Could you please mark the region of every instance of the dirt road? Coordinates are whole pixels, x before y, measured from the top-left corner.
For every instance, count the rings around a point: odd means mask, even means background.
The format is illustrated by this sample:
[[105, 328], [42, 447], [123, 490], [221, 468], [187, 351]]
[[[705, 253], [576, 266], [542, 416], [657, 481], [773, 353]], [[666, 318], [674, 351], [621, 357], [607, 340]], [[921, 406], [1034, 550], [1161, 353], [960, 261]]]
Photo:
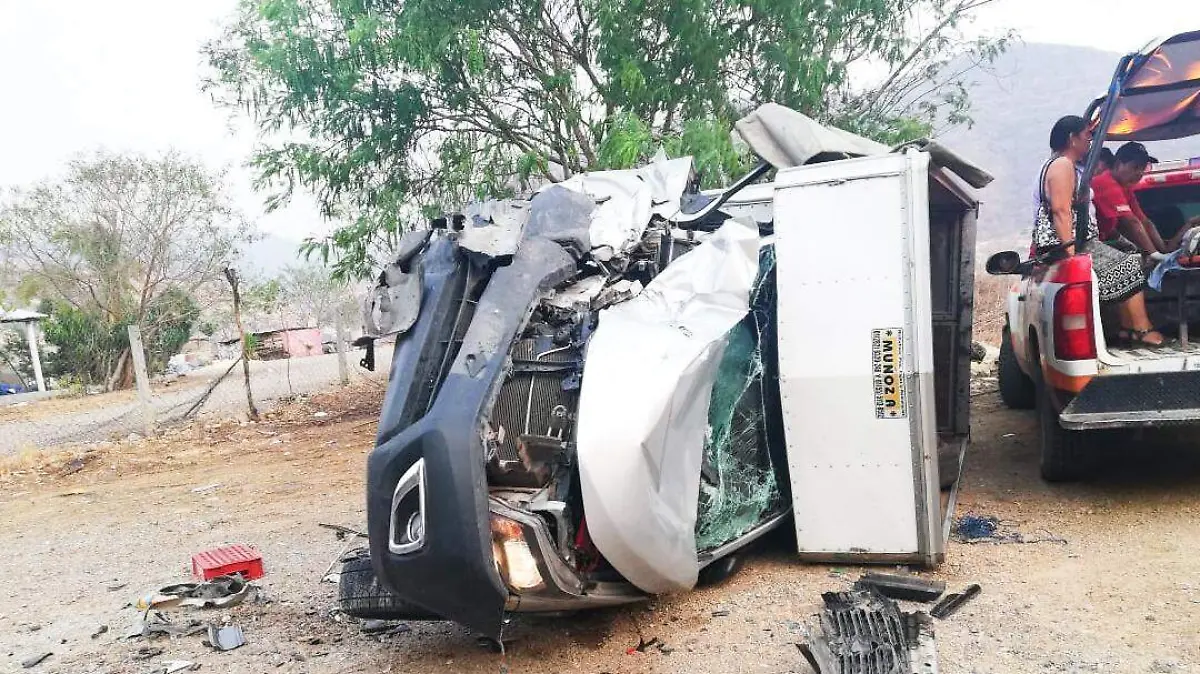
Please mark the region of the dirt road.
[[[0, 420], [5, 432], [4, 442], [0, 444], [0, 456], [63, 444], [105, 441], [145, 431], [142, 412], [134, 391], [119, 391], [78, 398], [41, 401], [26, 406], [0, 408]], [[336, 353], [310, 357], [269, 361], [251, 361], [251, 384], [257, 407], [263, 410], [271, 409], [280, 399], [324, 390], [337, 382], [340, 377]], [[158, 424], [169, 424], [183, 416], [199, 400], [210, 383], [227, 371], [231, 363], [224, 361], [196, 370], [169, 386], [155, 385], [152, 399]], [[199, 409], [199, 413], [222, 417], [244, 413], [246, 406], [243, 378], [239, 366], [222, 380]], [[357, 366], [363, 352], [353, 349], [347, 356], [350, 378], [355, 381], [366, 379], [385, 381], [392, 354], [385, 347], [377, 350], [377, 367], [373, 373]]]
[[[288, 406], [264, 424], [195, 427], [174, 437], [117, 446], [73, 462], [69, 455], [7, 475], [0, 484], [1, 545], [5, 582], [0, 591], [0, 669], [21, 671], [19, 662], [38, 652], [55, 653], [33, 672], [144, 673], [160, 671], [166, 659], [201, 662], [201, 672], [255, 673], [270, 672], [500, 672], [505, 662], [460, 628], [446, 623], [411, 623], [412, 631], [383, 637], [365, 636], [358, 625], [331, 617], [335, 588], [318, 580], [344, 545], [317, 522], [362, 526], [363, 468], [382, 391], [362, 383], [355, 395], [319, 396], [301, 406]], [[935, 575], [955, 587], [978, 581], [984, 594], [936, 628], [943, 673], [1079, 672], [1200, 673], [1200, 463], [1194, 440], [1151, 437], [1148, 447], [1113, 447], [1098, 475], [1083, 484], [1049, 487], [1036, 478], [1036, 443], [1031, 415], [1000, 409], [993, 394], [976, 397], [974, 439], [958, 513], [994, 514], [1028, 539], [1063, 539], [1066, 543], [952, 544], [948, 561]], [[723, 585], [634, 607], [566, 619], [516, 621], [509, 627], [508, 672], [602, 672], [808, 672], [794, 645], [802, 639], [798, 624], [816, 608], [822, 591], [845, 588], [861, 569], [797, 564], [784, 536], [753, 554], [744, 571]], [[137, 614], [127, 605], [148, 590], [185, 579], [190, 552], [237, 541], [261, 548], [270, 574], [261, 582], [266, 601], [198, 616], [209, 622], [227, 618], [245, 629], [248, 645], [231, 653], [213, 653], [196, 637], [150, 642], [118, 640]], [[627, 653], [640, 635], [665, 641], [670, 652]], [[147, 660], [135, 659], [144, 646], [164, 649]], [[101, 624], [110, 630], [93, 639]]]

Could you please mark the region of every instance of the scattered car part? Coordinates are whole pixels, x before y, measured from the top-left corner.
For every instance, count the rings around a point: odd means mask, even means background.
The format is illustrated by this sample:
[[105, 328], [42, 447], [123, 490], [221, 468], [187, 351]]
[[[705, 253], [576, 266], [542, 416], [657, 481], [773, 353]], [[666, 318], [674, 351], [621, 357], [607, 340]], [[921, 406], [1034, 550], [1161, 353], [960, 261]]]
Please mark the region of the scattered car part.
[[981, 592], [981, 586], [978, 584], [970, 584], [963, 592], [950, 594], [943, 598], [930, 612], [932, 616], [939, 619], [943, 619], [953, 614], [958, 610], [966, 603]]
[[855, 590], [866, 590], [872, 587], [885, 597], [897, 600], [903, 600], [919, 602], [931, 602], [937, 599], [944, 593], [946, 586], [945, 582], [922, 579], [914, 576], [889, 574], [870, 572], [861, 577], [855, 584]]
[[186, 606], [204, 608], [224, 608], [238, 605], [244, 601], [253, 586], [238, 576], [218, 576], [210, 581], [202, 583], [187, 583], [168, 586], [139, 599], [135, 606], [138, 610], [165, 609]]
[[823, 593], [824, 608], [809, 624], [808, 652], [801, 648], [806, 658], [815, 663], [818, 674], [936, 674], [938, 669], [932, 622], [925, 613], [902, 613], [896, 603], [873, 590]]
[[199, 620], [190, 620], [185, 624], [173, 623], [161, 613], [155, 611], [140, 614], [124, 637], [125, 639], [138, 638], [148, 638], [160, 635], [176, 637], [185, 637], [204, 632], [206, 628]]
[[230, 651], [245, 645], [245, 638], [242, 629], [237, 626], [219, 626], [213, 625], [208, 627], [208, 645], [218, 651]]
[[22, 668], [29, 669], [33, 668], [37, 666], [53, 655], [53, 652], [44, 652], [27, 658], [21, 662]]

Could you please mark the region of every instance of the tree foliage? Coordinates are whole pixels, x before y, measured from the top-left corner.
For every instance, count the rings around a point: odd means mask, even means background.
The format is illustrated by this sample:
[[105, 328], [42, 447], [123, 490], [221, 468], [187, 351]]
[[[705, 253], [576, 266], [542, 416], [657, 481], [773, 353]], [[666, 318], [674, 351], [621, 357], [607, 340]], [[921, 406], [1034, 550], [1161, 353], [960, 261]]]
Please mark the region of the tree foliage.
[[281, 203], [299, 185], [315, 192], [327, 215], [349, 222], [315, 248], [338, 256], [338, 273], [363, 272], [374, 244], [391, 244], [411, 220], [486, 195], [504, 196], [528, 188], [531, 181], [558, 180], [583, 170], [626, 167], [646, 159], [660, 146], [673, 155], [694, 154], [703, 184], [724, 183], [746, 166], [746, 158], [730, 144], [731, 122], [760, 103], [775, 102], [888, 142], [925, 134], [938, 124], [966, 121], [966, 70], [995, 57], [1008, 38], [967, 41], [962, 28], [976, 9], [990, 0], [396, 0], [244, 0], [222, 35], [205, 48], [213, 73], [208, 86], [222, 103], [250, 113], [264, 141], [254, 158], [264, 188], [272, 190], [271, 204]]
[[0, 238], [8, 242], [9, 261], [21, 272], [23, 294], [51, 300], [52, 319], [45, 324], [46, 339], [59, 350], [51, 359], [61, 365], [60, 374], [75, 372], [80, 378], [112, 387], [131, 383], [126, 326], [138, 324], [153, 363], [159, 364], [186, 340], [198, 315], [194, 298], [198, 289], [214, 280], [235, 252], [243, 227], [229, 203], [222, 180], [199, 164], [174, 153], [153, 157], [101, 154], [71, 161], [63, 178], [15, 191], [0, 207]]

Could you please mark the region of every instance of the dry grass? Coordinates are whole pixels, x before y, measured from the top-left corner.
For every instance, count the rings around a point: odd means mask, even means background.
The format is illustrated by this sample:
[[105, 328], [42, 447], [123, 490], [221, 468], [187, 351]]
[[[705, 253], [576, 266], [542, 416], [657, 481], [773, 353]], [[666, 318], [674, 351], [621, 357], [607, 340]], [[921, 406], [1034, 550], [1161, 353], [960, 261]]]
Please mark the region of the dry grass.
[[366, 380], [343, 387], [336, 387], [312, 396], [300, 396], [263, 415], [259, 422], [253, 423], [204, 415], [188, 423], [164, 428], [156, 437], [61, 446], [47, 449], [28, 449], [0, 458], [0, 485], [30, 487], [36, 485], [84, 485], [101, 478], [119, 478], [131, 475], [174, 470], [180, 466], [201, 464], [217, 458], [276, 451], [294, 441], [319, 447], [350, 443], [371, 445], [385, 390], [381, 383]]

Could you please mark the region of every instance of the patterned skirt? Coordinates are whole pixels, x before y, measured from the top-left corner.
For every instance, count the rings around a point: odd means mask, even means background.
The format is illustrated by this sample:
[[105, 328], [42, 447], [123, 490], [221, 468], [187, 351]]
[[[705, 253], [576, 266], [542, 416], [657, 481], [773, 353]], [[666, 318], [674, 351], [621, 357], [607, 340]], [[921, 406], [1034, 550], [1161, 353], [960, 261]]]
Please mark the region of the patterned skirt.
[[1097, 292], [1102, 303], [1116, 303], [1124, 301], [1146, 288], [1146, 278], [1142, 265], [1140, 254], [1132, 254], [1126, 253], [1104, 243], [1091, 239], [1084, 243], [1080, 252], [1091, 255], [1094, 271], [1098, 280]]

